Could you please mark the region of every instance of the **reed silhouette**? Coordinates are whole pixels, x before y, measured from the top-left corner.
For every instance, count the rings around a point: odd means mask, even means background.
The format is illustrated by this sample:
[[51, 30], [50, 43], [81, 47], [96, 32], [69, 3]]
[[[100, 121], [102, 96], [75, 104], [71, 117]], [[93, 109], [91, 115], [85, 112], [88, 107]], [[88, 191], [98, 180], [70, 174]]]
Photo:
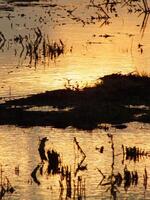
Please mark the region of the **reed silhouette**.
[[15, 189], [11, 184], [8, 178], [4, 173], [4, 169], [2, 164], [0, 164], [0, 200], [4, 198], [5, 198], [5, 196], [9, 194], [13, 194], [15, 190]]
[[[39, 186], [43, 183], [40, 180], [42, 176], [43, 178], [46, 173], [46, 178], [47, 180], [47, 176], [56, 176], [60, 178], [59, 182], [60, 192], [59, 198], [61, 199], [65, 196], [66, 198], [75, 199], [86, 199], [85, 188], [85, 180], [80, 173], [78, 176], [78, 172], [81, 171], [81, 172], [85, 170], [84, 168], [83, 170], [83, 160], [84, 162], [86, 156], [79, 143], [76, 138], [74, 138], [73, 143], [76, 147], [77, 152], [81, 155], [81, 161], [79, 160], [77, 161], [75, 155], [75, 167], [73, 171], [72, 167], [63, 163], [60, 155], [57, 151], [53, 149], [49, 149], [46, 153], [47, 160], [43, 161], [36, 166], [31, 173], [31, 176], [35, 184]], [[48, 141], [45, 137], [41, 139], [41, 142], [39, 145], [38, 150], [42, 148], [43, 150], [43, 144], [41, 148], [41, 143], [43, 143], [44, 143], [44, 148], [45, 150], [45, 140]], [[40, 157], [41, 159], [41, 154]]]
[[3, 48], [6, 42], [6, 39], [3, 33], [1, 31], [0, 34], [0, 50]]
[[[98, 186], [102, 187], [106, 187], [106, 189], [107, 193], [109, 191], [111, 196], [113, 200], [115, 200], [119, 198], [118, 195], [120, 193], [119, 188], [123, 187], [125, 192], [127, 192], [130, 188], [130, 187], [134, 186], [134, 187], [138, 186], [139, 180], [141, 178], [137, 170], [136, 169], [132, 170], [129, 170], [128, 168], [128, 164], [124, 164], [124, 162], [122, 162], [122, 166], [123, 170], [121, 168], [117, 171], [116, 172], [115, 165], [118, 161], [117, 157], [121, 155], [120, 154], [116, 154], [115, 149], [115, 143], [114, 138], [112, 134], [109, 133], [107, 134], [110, 142], [111, 148], [111, 153], [112, 151], [111, 158], [112, 156], [111, 168], [110, 172], [107, 172], [107, 174], [104, 174], [98, 167], [97, 169], [101, 176], [102, 177], [98, 185]], [[143, 177], [143, 182], [144, 190], [146, 190], [147, 186], [148, 176], [147, 171], [145, 166]], [[137, 154], [137, 156], [141, 156], [139, 155], [141, 151], [136, 149], [133, 147], [134, 148], [126, 149], [127, 152], [139, 152], [137, 153], [130, 153], [133, 154]], [[143, 156], [143, 153], [142, 154]], [[136, 165], [135, 166], [136, 168]]]
[[56, 174], [60, 172], [60, 162], [61, 164], [60, 154], [56, 152], [56, 151], [52, 149], [53, 150], [49, 150], [47, 151], [48, 159], [48, 164], [49, 162], [48, 167], [48, 174]]
[[144, 157], [147, 158], [149, 154], [149, 153], [144, 150], [141, 149], [135, 146], [133, 147], [124, 147], [124, 145], [122, 145], [123, 153], [123, 158], [124, 156], [126, 160], [130, 160], [131, 161], [133, 160], [135, 162], [141, 160], [139, 159]]
[[47, 137], [45, 137], [40, 140], [40, 144], [38, 149], [40, 157], [42, 162], [45, 160], [47, 160], [47, 158], [45, 152], [45, 145], [46, 141], [48, 141]]

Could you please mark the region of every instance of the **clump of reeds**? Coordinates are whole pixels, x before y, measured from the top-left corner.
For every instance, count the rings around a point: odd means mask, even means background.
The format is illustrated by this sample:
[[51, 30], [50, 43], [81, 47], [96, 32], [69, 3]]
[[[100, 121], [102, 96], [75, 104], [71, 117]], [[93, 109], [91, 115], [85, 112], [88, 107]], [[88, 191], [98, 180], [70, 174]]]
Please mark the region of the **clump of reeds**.
[[34, 182], [38, 185], [40, 185], [41, 184], [37, 177], [37, 172], [42, 169], [42, 167], [39, 163], [33, 170], [31, 174], [31, 178], [32, 177]]
[[[29, 66], [33, 66], [32, 65], [36, 66], [39, 61], [46, 62], [46, 59], [56, 60], [61, 54], [64, 54], [65, 45], [61, 39], [58, 40], [60, 41], [50, 41], [48, 36], [45, 36], [42, 32], [38, 26], [35, 30], [34, 28], [34, 33], [32, 37], [29, 35], [22, 36], [21, 34], [18, 35], [14, 37], [14, 42], [20, 44], [21, 46], [21, 51], [19, 56], [21, 57], [25, 56], [25, 59], [29, 58]], [[2, 34], [1, 38], [3, 36]]]
[[60, 38], [59, 42], [50, 42], [48, 38], [47, 43], [45, 38], [43, 41], [43, 55], [44, 59], [46, 57], [50, 57], [51, 60], [53, 60], [60, 56], [62, 54], [64, 54], [64, 46], [65, 48], [64, 44]]
[[56, 151], [52, 149], [53, 150], [49, 150], [47, 151], [48, 161], [48, 174], [54, 174], [52, 175], [59, 173], [60, 171], [60, 162], [61, 164], [60, 154], [56, 152]]
[[1, 169], [0, 170], [0, 199], [1, 199], [7, 194], [12, 194], [15, 190], [13, 186], [11, 184], [7, 176], [3, 176], [4, 170], [3, 172], [2, 165], [0, 165]]
[[77, 80], [74, 84], [71, 79], [66, 79], [66, 83], [65, 81], [64, 86], [66, 90], [75, 91], [79, 91], [83, 89], [82, 83], [81, 85]]
[[148, 156], [148, 152], [146, 152], [143, 150], [135, 146], [133, 147], [125, 147], [125, 149], [123, 144], [122, 147], [124, 156], [125, 154], [125, 159], [128, 160], [133, 160], [134, 162], [139, 161], [140, 158], [147, 157]]
[[45, 145], [46, 141], [48, 141], [47, 137], [45, 137], [41, 139], [40, 142], [38, 150], [39, 152], [40, 157], [42, 162], [45, 160], [47, 160], [47, 159], [45, 151]]
[[129, 171], [127, 168], [127, 166], [125, 166], [124, 171], [124, 187], [127, 192], [128, 188], [132, 185], [135, 185], [135, 187], [138, 183], [138, 177], [139, 179], [137, 171]]
[[26, 52], [26, 56], [29, 56], [30, 60], [29, 62], [30, 66], [32, 64], [32, 60], [34, 60], [35, 65], [36, 65], [39, 59], [39, 50], [40, 44], [42, 40], [42, 33], [40, 29], [38, 28], [34, 30], [35, 32], [35, 36], [36, 36], [34, 41], [28, 41], [28, 37], [27, 37]]
[[[39, 176], [43, 176], [45, 174], [54, 176], [55, 175], [60, 176], [59, 184], [60, 188], [60, 198], [62, 198], [65, 192], [66, 198], [72, 198], [76, 199], [77, 198], [81, 198], [85, 199], [85, 179], [82, 178], [81, 174], [77, 175], [78, 172], [87, 169], [87, 166], [83, 164], [84, 161], [86, 156], [80, 145], [76, 138], [75, 137], [73, 141], [75, 145], [78, 152], [82, 155], [77, 164], [76, 169], [75, 167], [73, 171], [71, 167], [71, 166], [63, 164], [60, 155], [57, 151], [53, 149], [49, 149], [47, 152], [45, 146], [46, 145], [47, 137], [45, 137], [40, 140], [39, 148], [38, 149], [40, 156], [42, 162], [37, 165], [33, 170], [31, 174], [31, 176], [34, 182], [38, 185], [42, 184], [41, 183]], [[46, 166], [46, 170], [44, 172], [44, 166]]]
[[[43, 161], [47, 161], [48, 163], [48, 168], [47, 170], [48, 174], [56, 174], [60, 172], [60, 162], [61, 164], [60, 154], [58, 153], [53, 149], [49, 150], [46, 152], [45, 147], [45, 145], [48, 140], [48, 139], [49, 138], [45, 137], [40, 140], [39, 149], [38, 147], [39, 154], [43, 165]], [[42, 167], [41, 169], [40, 165], [37, 165], [40, 167], [37, 167], [37, 169], [40, 168], [40, 172], [42, 175]]]
[[64, 50], [65, 46], [61, 39], [60, 38], [59, 42], [50, 42], [48, 37], [43, 36], [42, 31], [41, 33], [40, 29], [36, 29], [39, 31], [35, 31], [36, 35], [36, 40], [34, 42], [30, 41], [27, 41], [26, 50], [26, 57], [27, 55], [30, 59], [29, 64], [31, 65], [34, 59], [35, 65], [40, 59], [43, 60], [45, 63], [46, 58], [53, 60], [54, 60], [60, 56], [62, 54], [64, 54]]
[[143, 181], [143, 185], [146, 191], [147, 187], [148, 176], [146, 167], [145, 166], [143, 178], [144, 180]]
[[[75, 173], [74, 171], [75, 178], [79, 171], [82, 171], [87, 170], [87, 164], [84, 164], [84, 163], [86, 156], [85, 152], [84, 152], [76, 138], [75, 136], [74, 138], [74, 143], [76, 146], [78, 152], [77, 153], [79, 152], [81, 156], [82, 157], [78, 160], [75, 160], [78, 162], [74, 164], [76, 165], [75, 168]], [[75, 159], [77, 157], [81, 157], [79, 155], [75, 155]]]
[[71, 172], [71, 168], [70, 170], [68, 166], [67, 165], [65, 172], [66, 187], [66, 195], [67, 197], [71, 198], [72, 194], [72, 181]]
[[38, 178], [38, 171], [41, 176], [43, 175], [43, 169], [43, 168], [46, 163], [47, 167], [47, 168], [45, 172], [44, 173], [48, 174], [48, 175], [52, 174], [52, 175], [56, 174], [60, 174], [61, 162], [60, 154], [58, 153], [54, 150], [53, 149], [51, 150], [46, 151], [45, 147], [48, 140], [48, 138], [47, 137], [43, 137], [40, 141], [38, 149], [41, 161], [33, 170], [31, 174], [31, 178], [32, 177], [34, 182], [38, 185], [42, 184], [41, 183]]
[[0, 34], [0, 51], [2, 49], [5, 44], [6, 40], [5, 36], [1, 31]]
[[74, 200], [77, 196], [77, 199], [84, 199], [82, 200], [86, 199], [85, 188], [86, 188], [85, 183], [85, 179], [82, 178], [82, 176], [78, 176], [76, 181], [74, 181], [74, 195], [73, 193]]

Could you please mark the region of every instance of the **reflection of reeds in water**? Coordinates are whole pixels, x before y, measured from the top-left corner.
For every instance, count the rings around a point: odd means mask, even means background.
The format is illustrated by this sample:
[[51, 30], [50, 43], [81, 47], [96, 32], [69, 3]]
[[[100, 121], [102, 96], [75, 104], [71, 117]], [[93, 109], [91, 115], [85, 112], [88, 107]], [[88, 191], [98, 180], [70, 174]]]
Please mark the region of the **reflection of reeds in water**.
[[[79, 143], [75, 137], [73, 141], [77, 149], [77, 150], [81, 155], [81, 160], [80, 158], [77, 162], [77, 156], [79, 156], [80, 155], [75, 155], [75, 164], [73, 172], [71, 168], [71, 167], [66, 166], [62, 166], [60, 176], [60, 199], [62, 199], [63, 193], [66, 193], [65, 194], [66, 198], [71, 198], [75, 200], [76, 199], [82, 199], [84, 200], [86, 198], [85, 189], [85, 179], [80, 175], [78, 175], [79, 171], [83, 171], [87, 169], [87, 165], [84, 165], [83, 163], [86, 157], [85, 153], [84, 152], [79, 144]], [[66, 192], [63, 191], [66, 189]], [[64, 182], [65, 180], [65, 184]]]
[[147, 187], [148, 176], [147, 171], [145, 166], [143, 178], [143, 180], [144, 178], [143, 185], [146, 191]]
[[[46, 141], [49, 140], [45, 137], [40, 140], [39, 149], [38, 147], [40, 158], [42, 153], [45, 156], [43, 160], [41, 159], [42, 163], [39, 163], [35, 168], [31, 174], [34, 182], [38, 185], [40, 185], [39, 176], [44, 176], [45, 174], [48, 176], [56, 176], [59, 180], [59, 199], [63, 200], [63, 198], [76, 200], [77, 199], [82, 199], [82, 200], [86, 199], [86, 187], [84, 175], [84, 170], [88, 170], [87, 168], [87, 164], [84, 164], [85, 159], [86, 155], [76, 137], [73, 140], [75, 157], [74, 158], [74, 167], [69, 165], [64, 164], [60, 155], [57, 151], [53, 149], [46, 151]], [[138, 185], [140, 181], [139, 180], [141, 177], [139, 173], [136, 169], [133, 170], [129, 169], [128, 165], [123, 163], [123, 170], [115, 171], [115, 163], [117, 155], [122, 155], [122, 153], [118, 154], [115, 153], [115, 145], [114, 138], [112, 134], [108, 133], [108, 136], [110, 144], [112, 160], [110, 164], [111, 168], [110, 173], [104, 174], [101, 170], [97, 168], [102, 178], [99, 184], [99, 186], [106, 188], [106, 192], [110, 192], [111, 197], [115, 200], [118, 199], [118, 193], [120, 192], [120, 188], [123, 187], [126, 193], [129, 189]], [[131, 157], [131, 161], [138, 157], [138, 159], [143, 156], [147, 156], [147, 152], [144, 151], [136, 147], [126, 147], [126, 149], [122, 146], [124, 156]], [[143, 187], [145, 193], [148, 183], [148, 175], [146, 167], [145, 167], [143, 175]], [[46, 166], [46, 171], [45, 169]]]
[[[39, 179], [39, 176], [43, 176], [45, 174], [53, 176], [59, 176], [60, 178], [59, 182], [60, 190], [60, 194], [59, 199], [63, 199], [64, 195], [66, 198], [75, 199], [85, 199], [85, 179], [81, 176], [83, 175], [78, 175], [79, 171], [83, 171], [87, 169], [87, 165], [84, 165], [83, 163], [86, 157], [86, 156], [80, 145], [76, 138], [74, 138], [74, 143], [76, 147], [78, 152], [82, 155], [80, 160], [77, 163], [73, 171], [71, 167], [62, 163], [62, 160], [59, 153], [55, 150], [53, 149], [46, 151], [45, 149], [46, 141], [48, 141], [47, 137], [45, 137], [40, 140], [39, 148], [38, 149], [41, 160], [41, 164], [40, 162], [33, 170], [31, 174], [31, 176], [33, 180], [37, 185], [41, 185], [41, 183]], [[46, 171], [44, 171], [44, 165], [46, 165]]]
[[37, 173], [39, 169], [41, 172], [42, 168], [42, 167], [39, 163], [33, 170], [31, 174], [31, 176], [34, 182], [38, 185], [40, 185], [41, 184], [37, 177]]
[[60, 170], [59, 166], [61, 162], [60, 155], [60, 154], [56, 152], [56, 151], [52, 149], [53, 150], [49, 150], [47, 151], [48, 161], [48, 174], [57, 174]]
[[[113, 9], [112, 10], [113, 6], [113, 5], [112, 3], [109, 9], [108, 6], [110, 3], [108, 2], [101, 4], [103, 3], [95, 3], [95, 1], [94, 0], [90, 0], [90, 3], [88, 7], [92, 7], [97, 9], [96, 16], [91, 16], [91, 20], [90, 23], [94, 23], [95, 21], [95, 20], [99, 22], [101, 22], [100, 28], [101, 27], [104, 25], [109, 25], [109, 21], [110, 17], [109, 12], [108, 10], [112, 11]], [[105, 8], [102, 6], [105, 5], [107, 9], [106, 11]]]
[[40, 157], [42, 162], [45, 160], [47, 160], [47, 158], [45, 152], [45, 145], [46, 141], [48, 141], [47, 137], [45, 137], [41, 139], [40, 142], [38, 150], [39, 152]]
[[147, 0], [142, 0], [144, 7], [143, 9], [142, 7], [142, 13], [140, 15], [144, 13], [144, 16], [143, 21], [141, 26], [141, 30], [142, 36], [143, 37], [145, 31], [148, 21], [150, 12], [150, 8], [149, 8]]
[[[72, 20], [77, 22], [78, 23], [82, 23], [83, 25], [87, 25], [92, 23], [95, 24], [100, 22], [101, 23], [100, 27], [104, 25], [108, 25], [110, 24], [110, 20], [113, 21], [113, 15], [115, 15], [115, 17], [119, 17], [119, 9], [126, 6], [128, 13], [133, 13], [133, 14], [137, 13], [141, 14], [139, 16], [143, 14], [143, 21], [141, 26], [141, 30], [142, 36], [143, 37], [148, 21], [150, 10], [147, 0], [121, 0], [123, 1], [112, 0], [98, 1], [90, 0], [89, 4], [87, 4], [86, 8], [88, 8], [87, 10], [87, 14], [88, 14], [88, 9], [95, 10], [92, 14], [86, 16], [86, 19], [83, 19], [82, 16], [76, 16], [76, 10], [78, 10], [80, 6], [79, 7], [71, 8], [67, 7], [67, 8], [60, 7], [56, 4], [50, 6], [53, 7], [54, 6], [58, 7], [67, 13], [67, 17], [68, 17]], [[21, 51], [19, 55], [22, 59], [22, 60], [27, 58], [29, 62], [28, 62], [27, 66], [30, 67], [34, 65], [36, 66], [38, 62], [46, 63], [47, 65], [47, 61], [49, 64], [49, 60], [55, 60], [62, 54], [64, 54], [64, 44], [62, 40], [52, 41], [40, 30], [41, 23], [39, 19], [39, 27], [35, 28], [34, 29], [34, 35], [32, 39], [31, 39], [30, 35], [27, 35], [23, 36], [20, 34], [14, 38], [15, 41], [21, 45]], [[6, 41], [5, 36], [0, 33], [0, 49], [5, 45]], [[101, 44], [101, 42], [94, 42], [95, 45], [96, 44]], [[47, 15], [39, 17], [42, 19], [46, 17], [46, 16]], [[18, 50], [15, 49], [15, 55]], [[7, 40], [8, 44], [10, 40]], [[90, 42], [90, 44], [93, 44], [93, 42]], [[106, 33], [106, 37], [108, 36]], [[24, 12], [23, 15], [24, 17]]]
[[0, 50], [4, 47], [6, 40], [6, 39], [3, 33], [1, 31], [0, 34]]
[[[102, 178], [99, 183], [99, 186], [106, 187], [106, 192], [109, 191], [113, 199], [114, 200], [118, 199], [117, 194], [118, 193], [120, 192], [119, 189], [122, 186], [126, 192], [127, 192], [130, 187], [134, 186], [134, 187], [138, 185], [140, 176], [137, 170], [129, 170], [127, 164], [125, 166], [123, 161], [122, 163], [123, 167], [123, 172], [117, 171], [119, 172], [115, 172], [115, 159], [119, 154], [115, 155], [115, 146], [113, 136], [112, 134], [108, 134], [110, 141], [112, 153], [112, 157], [111, 170], [109, 174], [104, 174], [101, 170], [97, 168], [98, 171], [102, 177]], [[123, 154], [125, 158], [126, 155], [126, 159], [129, 160], [134, 160], [134, 161], [144, 156], [147, 156], [148, 154], [148, 153], [136, 147], [126, 147], [126, 150], [122, 144]], [[146, 191], [148, 182], [148, 176], [146, 167], [145, 166], [143, 177], [143, 181], [144, 191]]]
[[[102, 173], [100, 169], [98, 169], [98, 170], [102, 176], [102, 180], [100, 181], [99, 186], [107, 187], [106, 191], [110, 190], [111, 194], [113, 198], [113, 199], [117, 199], [117, 192], [119, 192], [119, 187], [121, 187], [123, 185], [125, 191], [129, 191], [127, 190], [132, 186], [137, 186], [138, 184], [139, 176], [137, 171], [136, 170], [132, 171], [128, 170], [127, 165], [125, 165], [123, 174], [119, 173], [121, 172], [114, 173], [112, 169], [112, 171], [111, 174], [107, 176]], [[143, 179], [143, 185], [146, 191], [147, 185], [147, 181], [148, 177], [146, 167], [144, 172]]]
[[85, 179], [82, 179], [82, 176], [78, 176], [77, 180], [78, 181], [74, 182], [74, 193], [73, 198], [74, 200], [77, 199], [85, 200], [86, 198], [86, 192], [85, 194], [86, 190]]
[[[62, 54], [64, 54], [64, 50], [65, 46], [62, 40], [61, 39], [57, 42], [50, 42], [50, 41], [47, 35], [47, 39], [42, 33], [39, 27], [36, 27], [38, 28], [34, 29], [33, 39], [32, 40], [30, 35], [25, 35], [24, 37], [21, 35], [15, 36], [14, 39], [15, 43], [17, 43], [21, 45], [21, 53], [20, 51], [19, 57], [23, 59], [23, 56], [25, 60], [27, 59], [29, 60], [28, 65], [30, 68], [32, 65], [36, 66], [38, 62], [43, 62], [45, 63], [47, 58], [47, 61], [51, 60], [55, 60]], [[17, 50], [15, 54], [16, 56], [17, 52]]]
[[125, 166], [124, 171], [124, 188], [126, 192], [131, 185], [132, 185], [136, 186], [138, 183], [138, 177], [139, 179], [137, 171], [129, 171], [127, 168], [127, 166]]
[[[79, 143], [75, 137], [74, 138], [74, 144], [75, 144], [77, 148], [77, 152], [75, 152], [75, 164], [74, 168], [75, 174], [74, 172], [76, 178], [78, 172], [81, 171], [87, 170], [87, 164], [84, 164], [84, 163], [86, 156], [86, 155], [80, 146]], [[80, 152], [81, 156], [81, 157], [80, 159], [80, 155], [77, 153]]]
[[126, 160], [131, 160], [129, 161], [133, 160], [134, 162], [139, 161], [140, 158], [146, 157], [148, 156], [148, 152], [146, 152], [143, 150], [135, 146], [133, 147], [124, 147], [124, 145], [122, 145], [123, 155], [124, 158], [124, 155]]
[[41, 29], [36, 29], [39, 31], [35, 32], [36, 34], [36, 39], [33, 43], [32, 41], [27, 43], [26, 47], [27, 51], [26, 52], [26, 56], [28, 56], [30, 58], [29, 65], [31, 65], [34, 59], [35, 66], [40, 59], [44, 61], [42, 62], [45, 62], [46, 58], [53, 60], [54, 60], [60, 56], [60, 55], [64, 53], [64, 45], [62, 41], [63, 40], [59, 40], [59, 42], [50, 42], [48, 37], [48, 39], [47, 39], [44, 37], [43, 36], [40, 30]]
[[82, 176], [78, 176], [75, 178], [73, 174], [75, 173], [72, 170], [71, 172], [71, 167], [65, 166], [67, 167], [62, 167], [62, 169], [60, 175], [60, 182], [59, 180], [60, 188], [60, 199], [63, 199], [63, 196], [66, 196], [66, 198], [74, 199], [82, 199], [84, 200], [86, 197], [85, 190], [85, 180]]
[[3, 175], [4, 171], [3, 172], [2, 164], [0, 164], [0, 199], [1, 199], [7, 194], [12, 194], [15, 190], [13, 186], [12, 188], [12, 186], [8, 178], [8, 177]]
[[60, 56], [60, 55], [64, 53], [64, 45], [62, 41], [63, 40], [59, 40], [58, 44], [57, 42], [54, 42], [50, 43], [48, 39], [47, 44], [45, 39], [44, 38], [43, 45], [43, 54], [44, 58], [46, 57], [50, 57], [51, 60], [55, 59]]
[[118, 187], [120, 187], [122, 183], [123, 179], [122, 174], [118, 172], [119, 173], [114, 173], [115, 159], [115, 148], [114, 144], [113, 135], [111, 134], [107, 134], [107, 135], [110, 140], [111, 146], [112, 156], [111, 171], [109, 176], [104, 175], [100, 169], [98, 169], [98, 170], [102, 176], [102, 178], [99, 184], [101, 186], [105, 186], [107, 187], [106, 191], [110, 191], [110, 193], [114, 200], [118, 199], [117, 198], [117, 192], [119, 192]]

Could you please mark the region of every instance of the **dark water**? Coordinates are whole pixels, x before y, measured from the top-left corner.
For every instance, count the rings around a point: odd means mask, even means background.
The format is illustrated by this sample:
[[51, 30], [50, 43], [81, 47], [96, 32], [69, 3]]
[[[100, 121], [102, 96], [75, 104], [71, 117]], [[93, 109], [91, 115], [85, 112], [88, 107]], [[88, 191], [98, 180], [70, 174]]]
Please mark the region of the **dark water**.
[[[0, 76], [1, 80], [0, 85], [0, 96], [11, 99], [19, 96], [32, 94], [54, 89], [63, 88], [66, 82], [70, 80], [72, 84], [78, 84], [82, 87], [93, 84], [100, 76], [116, 72], [127, 73], [135, 71], [140, 74], [148, 74], [150, 58], [149, 55], [150, 44], [149, 39], [150, 30], [149, 21], [144, 25], [146, 20], [149, 15], [149, 10], [143, 13], [144, 6], [143, 1], [125, 3], [125, 0], [117, 4], [103, 4], [107, 1], [94, 1], [94, 4], [88, 0], [80, 1], [56, 1], [43, 1], [28, 3], [17, 2], [9, 3], [5, 1], [0, 1]], [[149, 170], [150, 166], [149, 157], [149, 124], [130, 123], [127, 129], [121, 130], [110, 128], [108, 132], [97, 129], [91, 132], [83, 131], [79, 131], [71, 128], [65, 129], [56, 129], [48, 127], [36, 127], [25, 129], [12, 126], [0, 126], [0, 162], [2, 166], [2, 184], [8, 183], [7, 177], [11, 185], [16, 190], [12, 193], [7, 191], [2, 199], [12, 199], [21, 200], [34, 199], [38, 200], [45, 199], [136, 199], [150, 199], [150, 193]], [[38, 151], [40, 140], [45, 137], [49, 138], [45, 145], [45, 152], [53, 150], [57, 152], [61, 161], [55, 174], [48, 173], [48, 161], [41, 162], [40, 156]], [[41, 185], [38, 185], [35, 180], [31, 175], [33, 171]], [[37, 50], [33, 49], [37, 44]], [[71, 174], [71, 178], [65, 174]], [[63, 177], [62, 168], [65, 172]], [[43, 168], [43, 174], [40, 173]]]

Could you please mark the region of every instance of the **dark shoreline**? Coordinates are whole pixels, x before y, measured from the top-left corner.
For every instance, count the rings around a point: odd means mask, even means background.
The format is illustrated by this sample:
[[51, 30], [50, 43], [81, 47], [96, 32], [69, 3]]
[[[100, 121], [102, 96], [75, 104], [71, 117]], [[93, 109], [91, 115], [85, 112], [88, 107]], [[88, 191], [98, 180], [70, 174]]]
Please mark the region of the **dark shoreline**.
[[[99, 82], [93, 87], [84, 88], [83, 90], [76, 89], [74, 90], [69, 89], [64, 89], [52, 91], [49, 91], [28, 97], [10, 101], [0, 105], [0, 125], [14, 125], [23, 127], [42, 126], [50, 126], [58, 128], [66, 128], [70, 126], [74, 128], [85, 130], [92, 130], [100, 126], [100, 124], [110, 124], [118, 128], [125, 128], [124, 124], [135, 121], [142, 122], [150, 123], [150, 89], [149, 91], [150, 83], [150, 77], [131, 74], [126, 75], [118, 74], [111, 74], [113, 75], [108, 75], [101, 78], [101, 83]], [[50, 106], [58, 110], [46, 111], [30, 111], [26, 109], [29, 108], [36, 107], [40, 107], [45, 106]], [[71, 109], [62, 110], [69, 107]]]

